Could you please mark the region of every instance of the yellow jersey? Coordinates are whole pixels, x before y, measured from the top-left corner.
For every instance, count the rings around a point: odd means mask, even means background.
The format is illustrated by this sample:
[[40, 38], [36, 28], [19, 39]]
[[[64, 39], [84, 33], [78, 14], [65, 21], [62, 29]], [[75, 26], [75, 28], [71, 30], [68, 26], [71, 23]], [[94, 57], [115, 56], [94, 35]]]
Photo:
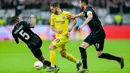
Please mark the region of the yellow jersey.
[[56, 33], [56, 37], [67, 35], [68, 35], [68, 28], [69, 22], [69, 18], [68, 18], [71, 13], [66, 11], [63, 11], [62, 13], [58, 15], [54, 14], [51, 15], [51, 25], [53, 26], [58, 30], [62, 30], [62, 34]]

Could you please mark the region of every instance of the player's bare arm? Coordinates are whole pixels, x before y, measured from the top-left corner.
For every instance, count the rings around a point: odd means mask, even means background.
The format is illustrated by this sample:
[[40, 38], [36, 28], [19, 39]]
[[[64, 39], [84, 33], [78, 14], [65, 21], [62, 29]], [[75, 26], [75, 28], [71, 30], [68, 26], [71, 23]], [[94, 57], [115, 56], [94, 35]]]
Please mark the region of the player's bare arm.
[[70, 32], [71, 32], [76, 23], [76, 19], [73, 19], [70, 27], [68, 30]]
[[[67, 30], [70, 32], [71, 32], [76, 23], [76, 19], [74, 18], [70, 18], [71, 20], [71, 25], [69, 29]], [[70, 15], [70, 16], [71, 17], [73, 14]]]
[[93, 16], [92, 12], [88, 12], [87, 14], [88, 16], [81, 26], [80, 25], [79, 29], [83, 28], [87, 23], [88, 25], [88, 21], [89, 23], [93, 17]]
[[82, 12], [78, 14], [77, 13], [76, 18], [79, 17], [83, 17], [84, 16], [83, 12]]
[[62, 33], [62, 30], [58, 30], [53, 26], [55, 25], [51, 25], [51, 27], [52, 31], [56, 32], [60, 34]]
[[71, 18], [75, 18], [82, 17], [84, 16], [83, 12], [80, 13], [76, 15], [73, 15], [72, 13]]

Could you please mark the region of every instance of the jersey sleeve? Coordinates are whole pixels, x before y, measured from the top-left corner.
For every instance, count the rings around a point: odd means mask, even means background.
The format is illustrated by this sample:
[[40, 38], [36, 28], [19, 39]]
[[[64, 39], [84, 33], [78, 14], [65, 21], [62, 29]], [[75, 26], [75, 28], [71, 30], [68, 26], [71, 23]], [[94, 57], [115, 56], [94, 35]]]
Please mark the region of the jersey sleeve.
[[54, 15], [52, 14], [50, 18], [50, 25], [52, 25], [53, 27], [54, 23]]
[[66, 10], [65, 14], [67, 17], [71, 17], [70, 16], [72, 13], [71, 12], [67, 12]]
[[83, 13], [84, 13], [84, 16], [89, 14], [93, 14], [93, 9], [91, 8], [86, 9]]
[[18, 38], [14, 33], [13, 31], [12, 34], [16, 43], [18, 44], [19, 42]]
[[88, 16], [88, 14], [93, 14], [93, 10], [94, 9], [90, 8], [89, 9], [88, 8], [86, 12]]

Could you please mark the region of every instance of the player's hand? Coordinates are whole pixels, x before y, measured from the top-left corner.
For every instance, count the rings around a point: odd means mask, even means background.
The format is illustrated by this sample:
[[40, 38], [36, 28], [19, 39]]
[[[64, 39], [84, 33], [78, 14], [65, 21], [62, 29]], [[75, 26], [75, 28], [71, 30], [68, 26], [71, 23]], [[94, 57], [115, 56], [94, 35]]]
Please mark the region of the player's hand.
[[82, 27], [83, 28], [81, 25], [78, 29], [78, 31], [82, 31]]
[[69, 28], [68, 31], [71, 32], [72, 30], [72, 28]]
[[57, 30], [57, 33], [61, 34], [62, 32], [62, 30]]
[[32, 15], [30, 17], [30, 28], [34, 28], [35, 26], [35, 20], [34, 22], [35, 17], [36, 16]]
[[35, 15], [30, 15], [30, 19], [34, 19], [35, 17]]
[[76, 17], [77, 16], [72, 14], [70, 17], [71, 19], [75, 19]]
[[30, 21], [33, 22], [35, 17], [36, 16], [32, 15], [30, 17]]

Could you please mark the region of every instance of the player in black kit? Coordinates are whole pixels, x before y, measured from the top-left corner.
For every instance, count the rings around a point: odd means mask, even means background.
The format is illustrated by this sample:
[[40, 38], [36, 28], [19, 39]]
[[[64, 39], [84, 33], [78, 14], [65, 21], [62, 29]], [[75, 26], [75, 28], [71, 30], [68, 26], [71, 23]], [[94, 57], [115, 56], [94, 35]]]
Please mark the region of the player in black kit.
[[92, 45], [94, 45], [96, 49], [98, 58], [102, 58], [110, 60], [114, 60], [118, 62], [120, 65], [122, 70], [124, 66], [124, 61], [123, 57], [119, 57], [111, 55], [111, 54], [101, 52], [103, 51], [105, 37], [105, 33], [100, 21], [97, 16], [95, 12], [91, 6], [88, 6], [88, 0], [81, 0], [80, 3], [81, 10], [82, 8], [83, 10], [84, 11], [76, 15], [74, 15], [70, 18], [73, 18], [85, 16], [86, 18], [86, 19], [83, 23], [78, 29], [80, 30], [87, 24], [88, 24], [92, 32], [91, 32], [89, 36], [87, 36], [80, 46], [79, 48], [81, 55], [83, 67], [81, 70], [77, 71], [79, 73], [84, 73], [88, 71], [87, 62], [87, 57], [86, 48], [87, 48]]
[[42, 46], [42, 42], [41, 38], [30, 29], [30, 28], [34, 28], [35, 24], [34, 23], [34, 16], [31, 16], [30, 23], [25, 22], [27, 21], [22, 21], [20, 22], [19, 18], [15, 16], [12, 18], [12, 22], [14, 25], [14, 29], [12, 30], [12, 34], [17, 44], [19, 43], [19, 39], [20, 39], [27, 44], [28, 47], [36, 58], [42, 62], [43, 62], [44, 65], [50, 67], [51, 65], [51, 63], [44, 58], [46, 57], [43, 56], [41, 51], [40, 48]]

